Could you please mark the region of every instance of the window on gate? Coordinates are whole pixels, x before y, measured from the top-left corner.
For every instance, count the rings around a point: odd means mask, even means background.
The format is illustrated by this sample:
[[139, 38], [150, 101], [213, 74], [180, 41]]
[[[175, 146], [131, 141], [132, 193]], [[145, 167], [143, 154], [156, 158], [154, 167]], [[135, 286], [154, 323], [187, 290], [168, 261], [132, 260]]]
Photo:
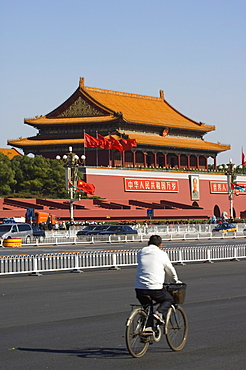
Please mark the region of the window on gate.
[[183, 167], [187, 167], [188, 165], [188, 161], [187, 156], [182, 154], [180, 157], [180, 165]]
[[193, 155], [191, 155], [190, 158], [190, 166], [192, 167], [196, 167], [196, 157]]
[[148, 152], [147, 155], [147, 160], [146, 158], [147, 162], [147, 165], [150, 166], [154, 164], [154, 156], [152, 152]]
[[143, 164], [144, 160], [144, 156], [142, 152], [138, 151], [136, 153], [136, 163], [139, 164]]
[[133, 161], [133, 153], [130, 151], [126, 151], [125, 154], [125, 162], [129, 162], [132, 163]]

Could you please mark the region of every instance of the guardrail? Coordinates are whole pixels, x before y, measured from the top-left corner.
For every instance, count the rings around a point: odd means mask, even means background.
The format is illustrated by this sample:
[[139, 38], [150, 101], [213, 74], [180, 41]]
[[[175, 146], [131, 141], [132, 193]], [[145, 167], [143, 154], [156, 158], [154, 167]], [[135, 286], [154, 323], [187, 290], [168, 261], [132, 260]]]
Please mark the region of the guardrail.
[[[197, 224], [193, 223], [195, 224], [174, 224], [166, 225], [162, 224], [158, 225], [138, 225], [133, 227], [138, 230], [138, 233], [148, 234], [153, 233], [157, 234], [160, 233], [169, 234], [178, 233], [206, 233], [211, 232], [215, 228], [216, 224]], [[239, 232], [243, 233], [244, 228], [246, 227], [246, 223], [236, 223], [235, 226], [237, 230], [237, 232]]]
[[[118, 243], [141, 242], [148, 241], [149, 237], [154, 233], [150, 233], [146, 234], [118, 235], [99, 235], [83, 236], [82, 238], [78, 238], [75, 234], [62, 234], [58, 233], [48, 234], [44, 241], [40, 242], [39, 239], [33, 239], [28, 245], [37, 246], [42, 245], [79, 244], [86, 244], [109, 243]], [[178, 233], [167, 234], [159, 232], [158, 234], [162, 237], [163, 241], [190, 240], [208, 240], [225, 239], [229, 239], [246, 238], [246, 235], [241, 232], [233, 232], [226, 234], [217, 232], [219, 233], [206, 232], [200, 233], [196, 232]], [[23, 246], [27, 245], [23, 241]]]
[[[135, 227], [138, 231], [138, 234], [126, 235], [102, 235], [86, 236], [78, 238], [76, 233], [82, 228], [72, 227], [68, 230], [58, 230], [46, 231], [46, 236], [44, 241], [40, 242], [38, 238], [33, 238], [28, 245], [36, 246], [43, 245], [75, 244], [86, 244], [128, 242], [132, 242], [147, 241], [151, 235], [158, 234], [162, 236], [163, 240], [167, 241], [178, 240], [222, 239], [241, 238], [246, 238], [246, 234], [244, 234], [245, 223], [236, 224], [237, 231], [228, 233], [212, 232], [215, 225], [209, 224], [203, 224], [161, 225], [151, 225], [145, 226], [143, 225]], [[23, 239], [22, 244], [23, 246], [27, 245]], [[0, 246], [3, 247], [2, 243], [2, 239], [0, 239]]]
[[[128, 250], [100, 251], [65, 253], [54, 253], [30, 255], [12, 255], [0, 257], [0, 275], [23, 274], [41, 275], [42, 272], [71, 270], [69, 271], [79, 272], [83, 269], [100, 268], [104, 268], [119, 269], [120, 267], [127, 266], [137, 265], [137, 249], [130, 249]], [[242, 244], [241, 245], [213, 246], [205, 247], [207, 246], [171, 248], [164, 249], [168, 254], [172, 262], [178, 264], [184, 264], [188, 262], [212, 262], [216, 260], [238, 260], [246, 257], [246, 246]]]
[[[138, 242], [147, 241], [151, 235], [156, 233], [160, 235], [164, 241], [187, 240], [192, 240], [227, 239], [246, 238], [246, 233], [245, 235], [241, 229], [241, 231], [224, 233], [207, 231], [199, 232], [190, 230], [185, 232], [180, 230], [173, 231], [172, 233], [167, 233], [160, 230], [159, 231], [154, 228], [149, 228], [148, 233], [141, 233], [140, 230], [138, 234], [118, 235], [97, 235], [83, 236], [77, 237], [76, 230], [66, 231], [50, 231], [46, 232], [46, 238], [41, 241], [37, 238], [33, 238], [30, 243], [26, 244], [25, 240], [21, 241], [23, 246], [29, 245], [32, 246], [46, 245], [73, 244], [85, 244], [108, 243], [119, 243]], [[0, 246], [4, 248], [2, 239], [0, 239]]]

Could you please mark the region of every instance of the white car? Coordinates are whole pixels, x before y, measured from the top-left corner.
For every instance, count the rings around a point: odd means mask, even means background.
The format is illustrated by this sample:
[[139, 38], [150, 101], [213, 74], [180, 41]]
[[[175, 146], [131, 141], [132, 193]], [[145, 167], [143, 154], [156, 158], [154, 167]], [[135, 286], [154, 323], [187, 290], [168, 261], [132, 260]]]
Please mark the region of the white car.
[[0, 237], [1, 239], [20, 238], [26, 243], [30, 243], [33, 236], [33, 230], [30, 224], [24, 223], [3, 223], [1, 224], [0, 225]]

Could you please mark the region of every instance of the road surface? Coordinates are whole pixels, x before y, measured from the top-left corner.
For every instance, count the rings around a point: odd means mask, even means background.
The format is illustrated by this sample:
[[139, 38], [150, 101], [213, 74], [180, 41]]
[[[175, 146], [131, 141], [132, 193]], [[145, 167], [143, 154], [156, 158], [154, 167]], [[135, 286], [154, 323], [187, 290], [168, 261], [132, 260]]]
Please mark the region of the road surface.
[[0, 348], [1, 368], [5, 370], [42, 370], [46, 369], [59, 370], [98, 370], [118, 370], [122, 369], [133, 370], [167, 369], [172, 370], [188, 369], [205, 370], [241, 370], [245, 368], [246, 328], [245, 312], [246, 302], [246, 259], [239, 262], [195, 263], [176, 267], [180, 278], [188, 284], [186, 302], [183, 307], [187, 313], [189, 322], [189, 336], [185, 348], [179, 352], [171, 352], [164, 337], [159, 343], [154, 343], [143, 358], [135, 359], [130, 356], [126, 348], [124, 334], [126, 319], [130, 311], [130, 303], [136, 303], [133, 287], [136, 268], [132, 267], [119, 270], [90, 270], [83, 273], [52, 273], [41, 276], [17, 276], [1, 277], [0, 287], [1, 307], [0, 334]]

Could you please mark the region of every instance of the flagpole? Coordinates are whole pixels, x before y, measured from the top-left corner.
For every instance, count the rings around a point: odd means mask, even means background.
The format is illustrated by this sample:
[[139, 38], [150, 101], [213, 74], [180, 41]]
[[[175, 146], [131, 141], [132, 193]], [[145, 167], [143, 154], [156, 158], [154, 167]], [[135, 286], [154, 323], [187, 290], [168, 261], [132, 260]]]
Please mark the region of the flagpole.
[[[109, 154], [108, 163], [108, 167], [110, 167], [110, 153], [111, 149], [109, 147]], [[110, 140], [110, 134], [108, 131], [109, 138]]]
[[84, 132], [84, 156], [85, 154], [85, 129], [83, 130]]
[[[96, 165], [98, 168], [98, 146], [96, 149]], [[96, 131], [96, 137], [98, 140], [98, 131]]]

